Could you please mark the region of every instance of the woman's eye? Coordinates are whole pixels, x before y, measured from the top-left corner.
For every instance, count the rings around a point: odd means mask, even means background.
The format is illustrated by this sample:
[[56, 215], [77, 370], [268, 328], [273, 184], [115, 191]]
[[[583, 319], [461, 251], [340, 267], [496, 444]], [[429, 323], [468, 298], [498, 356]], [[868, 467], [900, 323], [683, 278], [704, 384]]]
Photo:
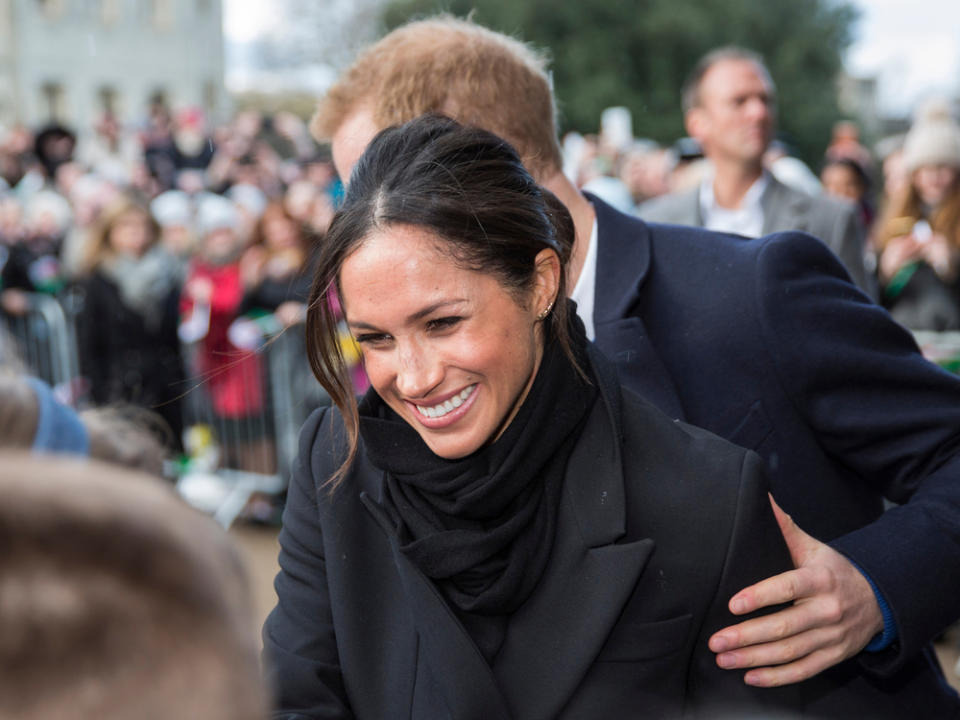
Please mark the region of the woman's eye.
[[460, 322], [463, 318], [456, 316], [449, 316], [451, 317], [446, 317], [430, 320], [427, 324], [428, 329], [433, 330], [442, 330], [450, 328]]
[[367, 333], [358, 335], [355, 338], [356, 342], [360, 344], [373, 345], [383, 344], [389, 339], [389, 335], [382, 333]]

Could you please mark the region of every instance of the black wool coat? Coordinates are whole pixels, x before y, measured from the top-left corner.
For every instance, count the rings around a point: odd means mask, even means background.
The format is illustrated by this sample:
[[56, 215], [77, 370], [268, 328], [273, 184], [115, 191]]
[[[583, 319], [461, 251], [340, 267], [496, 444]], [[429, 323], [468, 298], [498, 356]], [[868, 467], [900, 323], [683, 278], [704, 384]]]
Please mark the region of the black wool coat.
[[400, 553], [390, 523], [382, 509], [383, 473], [371, 465], [362, 451], [340, 487], [331, 493], [323, 484], [341, 462], [344, 434], [336, 411], [319, 410], [305, 424], [284, 518], [277, 590], [279, 602], [264, 626], [265, 657], [277, 692], [276, 718], [411, 718], [468, 720], [765, 716], [783, 710], [802, 714], [805, 705], [826, 696], [873, 717], [899, 717], [906, 709], [893, 694], [876, 690], [857, 677], [818, 681], [818, 685], [759, 690], [743, 685], [741, 672], [720, 671], [706, 644], [710, 634], [736, 620], [725, 608], [734, 591], [789, 567], [789, 558], [768, 504], [765, 484], [758, 457], [701, 430], [672, 421], [630, 391], [622, 391], [611, 366], [591, 349], [601, 391], [568, 462], [552, 558], [533, 594], [509, 620], [504, 646], [490, 667], [432, 582]]

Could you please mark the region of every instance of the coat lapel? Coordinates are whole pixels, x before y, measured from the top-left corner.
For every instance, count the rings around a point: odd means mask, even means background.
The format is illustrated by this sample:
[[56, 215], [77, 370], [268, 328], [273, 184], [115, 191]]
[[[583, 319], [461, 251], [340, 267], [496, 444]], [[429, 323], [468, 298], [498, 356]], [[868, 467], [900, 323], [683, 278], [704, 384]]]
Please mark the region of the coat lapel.
[[641, 290], [650, 269], [651, 259], [651, 230], [642, 221], [619, 213], [598, 199], [588, 195], [595, 208], [598, 226], [598, 240], [594, 308], [594, 322], [597, 344], [608, 358], [615, 363], [623, 385], [642, 395], [670, 417], [683, 419], [683, 409], [671, 376], [652, 343], [641, 316]]
[[494, 675], [474, 642], [434, 585], [400, 550], [396, 538], [396, 532], [384, 509], [365, 493], [360, 497], [367, 509], [385, 532], [407, 600], [407, 609], [420, 640], [421, 651], [420, 656], [429, 666], [429, 673], [441, 695], [450, 717], [456, 720], [510, 720], [511, 716]]
[[764, 217], [763, 230], [764, 235], [787, 229], [792, 230], [807, 231], [809, 227], [809, 199], [801, 193], [792, 191], [787, 186], [770, 176], [768, 186], [761, 199]]
[[625, 499], [620, 451], [619, 390], [614, 370], [602, 358], [592, 363], [600, 376], [601, 398], [595, 405], [568, 464], [552, 557], [538, 586], [526, 603], [511, 618], [504, 644], [493, 667], [514, 718], [556, 718], [593, 663], [632, 592], [655, 546], [651, 539], [617, 544], [626, 532]]

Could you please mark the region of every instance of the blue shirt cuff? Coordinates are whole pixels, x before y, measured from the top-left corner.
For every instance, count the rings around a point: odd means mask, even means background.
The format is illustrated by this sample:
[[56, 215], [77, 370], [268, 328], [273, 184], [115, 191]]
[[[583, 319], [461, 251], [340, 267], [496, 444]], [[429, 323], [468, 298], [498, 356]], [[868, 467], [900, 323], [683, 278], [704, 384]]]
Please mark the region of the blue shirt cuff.
[[898, 639], [898, 633], [892, 610], [877, 586], [866, 572], [851, 560], [852, 564], [863, 576], [869, 584], [874, 594], [882, 616], [884, 628], [882, 632], [877, 634], [863, 649], [867, 652], [879, 652], [888, 648]]

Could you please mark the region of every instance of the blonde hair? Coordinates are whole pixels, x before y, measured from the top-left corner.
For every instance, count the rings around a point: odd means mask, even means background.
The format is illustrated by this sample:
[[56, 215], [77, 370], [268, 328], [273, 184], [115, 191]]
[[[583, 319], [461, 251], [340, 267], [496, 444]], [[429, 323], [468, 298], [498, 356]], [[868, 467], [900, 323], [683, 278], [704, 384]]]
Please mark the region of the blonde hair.
[[[878, 245], [882, 250], [891, 239], [910, 233], [916, 221], [925, 217], [922, 201], [911, 177], [910, 182], [890, 201], [877, 225], [878, 230], [876, 237]], [[927, 219], [933, 232], [943, 234], [954, 249], [960, 249], [960, 171], [958, 171], [952, 187], [944, 200]]]
[[401, 124], [426, 113], [442, 113], [466, 125], [484, 128], [509, 141], [519, 152], [526, 166], [538, 179], [546, 177], [562, 168], [562, 156], [557, 137], [556, 109], [548, 69], [548, 56], [519, 41], [465, 20], [445, 14], [401, 26], [364, 51], [323, 98], [311, 123], [311, 133], [320, 141], [328, 140], [355, 110], [369, 109], [378, 128]]
[[128, 195], [124, 195], [118, 198], [104, 209], [89, 233], [84, 254], [80, 264], [81, 272], [85, 274], [91, 272], [97, 268], [99, 264], [112, 255], [112, 250], [109, 243], [110, 235], [114, 227], [121, 217], [132, 211], [143, 214], [147, 220], [151, 237], [150, 248], [159, 241], [160, 229], [148, 206]]

